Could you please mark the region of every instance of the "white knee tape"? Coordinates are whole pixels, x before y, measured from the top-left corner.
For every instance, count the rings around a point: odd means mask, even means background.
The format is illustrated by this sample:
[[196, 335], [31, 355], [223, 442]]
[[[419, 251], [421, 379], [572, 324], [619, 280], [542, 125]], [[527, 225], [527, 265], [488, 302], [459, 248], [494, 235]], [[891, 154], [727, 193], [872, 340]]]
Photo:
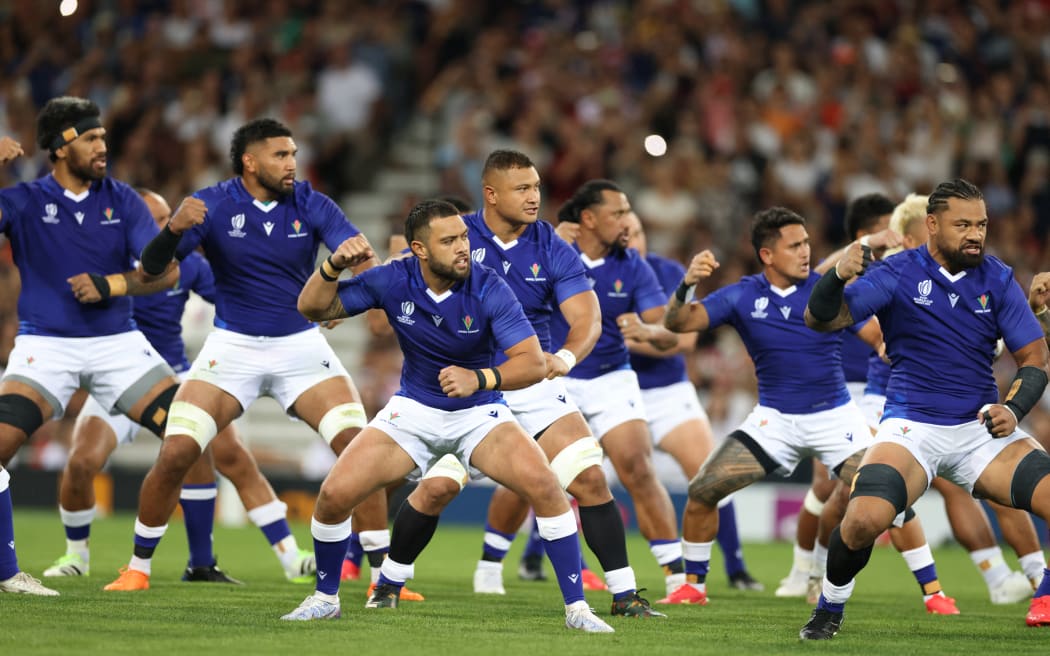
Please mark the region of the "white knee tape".
[[577, 530], [575, 514], [571, 510], [559, 516], [549, 517], [536, 517], [538, 532], [541, 538], [548, 541], [555, 540], [575, 534]]
[[187, 435], [195, 440], [203, 451], [217, 433], [217, 427], [214, 419], [202, 409], [190, 403], [179, 401], [175, 401], [171, 403], [166, 427], [165, 436], [178, 435]]
[[804, 509], [811, 514], [818, 517], [821, 515], [825, 503], [819, 500], [811, 487], [807, 492], [804, 499], [803, 506]]
[[9, 487], [10, 475], [7, 470], [0, 466], [0, 492], [6, 491]]
[[461, 490], [470, 478], [466, 470], [455, 456], [451, 454], [445, 454], [432, 466], [428, 470], [422, 478], [425, 479], [429, 478], [446, 477], [454, 480], [459, 483]]
[[346, 403], [335, 406], [324, 415], [318, 426], [318, 432], [329, 445], [337, 435], [344, 430], [351, 428], [362, 428], [367, 425], [367, 419], [362, 403]]
[[604, 453], [598, 441], [592, 436], [587, 436], [572, 443], [560, 451], [553, 459], [550, 464], [563, 488], [567, 488], [580, 473], [589, 467], [594, 465], [601, 466]]

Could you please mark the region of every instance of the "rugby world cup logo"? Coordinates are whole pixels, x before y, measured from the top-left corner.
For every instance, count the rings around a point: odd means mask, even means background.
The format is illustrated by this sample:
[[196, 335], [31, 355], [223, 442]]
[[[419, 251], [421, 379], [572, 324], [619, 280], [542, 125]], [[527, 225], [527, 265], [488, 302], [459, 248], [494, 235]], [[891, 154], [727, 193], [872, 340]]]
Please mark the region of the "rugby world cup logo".
[[477, 248], [472, 251], [471, 256], [473, 261], [479, 264], [483, 264], [486, 256], [486, 248]]
[[913, 300], [916, 304], [924, 306], [930, 306], [933, 302], [929, 296], [932, 291], [932, 280], [926, 279], [917, 284], [918, 297], [914, 297]]
[[228, 231], [229, 236], [237, 238], [243, 238], [247, 234], [243, 231], [246, 221], [244, 214], [238, 214], [231, 217], [231, 224], [232, 230]]
[[754, 318], [766, 318], [769, 314], [765, 311], [768, 307], [769, 301], [768, 297], [764, 297], [757, 298], [754, 302], [754, 309], [750, 315]]
[[45, 216], [41, 217], [43, 222], [50, 224], [56, 224], [60, 222], [57, 216], [58, 209], [57, 204], [51, 203], [45, 204]]
[[411, 317], [415, 309], [415, 304], [411, 301], [403, 301], [401, 304], [401, 314], [397, 318], [397, 322], [407, 325], [412, 325], [416, 322]]

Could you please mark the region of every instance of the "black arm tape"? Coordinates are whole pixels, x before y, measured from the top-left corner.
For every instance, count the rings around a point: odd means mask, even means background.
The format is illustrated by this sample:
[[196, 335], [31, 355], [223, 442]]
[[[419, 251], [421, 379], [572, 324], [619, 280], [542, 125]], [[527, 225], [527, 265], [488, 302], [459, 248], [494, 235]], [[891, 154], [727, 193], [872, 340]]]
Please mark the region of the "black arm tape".
[[1042, 368], [1031, 366], [1023, 366], [1018, 369], [1003, 405], [1009, 408], [1020, 422], [1041, 398], [1048, 381], [1048, 376]]
[[154, 276], [162, 274], [167, 268], [174, 256], [182, 236], [172, 232], [166, 225], [145, 247], [142, 252], [140, 261], [144, 272], [149, 275]]
[[475, 375], [476, 373], [478, 384], [478, 391], [485, 390], [486, 388], [486, 379], [481, 369], [477, 369], [479, 370], [474, 370]]
[[830, 322], [838, 316], [844, 299], [844, 292], [845, 282], [839, 278], [834, 267], [820, 278], [814, 287], [808, 302], [808, 306], [811, 316], [819, 322]]
[[500, 372], [498, 368], [494, 367], [490, 369], [494, 373], [495, 383], [493, 389], [496, 390], [500, 390], [502, 385], [502, 377]]
[[103, 275], [92, 273], [87, 274], [99, 293], [103, 301], [110, 298], [111, 292], [110, 284]]
[[168, 415], [169, 408], [179, 386], [177, 384], [173, 384], [158, 394], [144, 409], [138, 423], [152, 432], [159, 437], [163, 437], [164, 432]]
[[683, 304], [687, 302], [688, 293], [691, 286], [686, 283], [683, 279], [678, 286], [675, 291], [675, 297]]
[[853, 480], [850, 499], [862, 496], [881, 498], [891, 503], [898, 514], [905, 511], [908, 506], [907, 501], [907, 488], [903, 477], [896, 469], [889, 465], [878, 463], [861, 466]]
[[1014, 507], [1027, 511], [1032, 512], [1031, 502], [1034, 491], [1041, 480], [1050, 474], [1050, 455], [1040, 450], [1033, 450], [1021, 459], [1014, 471], [1011, 483], [1011, 502]]
[[37, 404], [28, 398], [19, 394], [8, 393], [0, 396], [0, 424], [7, 424], [19, 429], [25, 433], [28, 439], [45, 421]]

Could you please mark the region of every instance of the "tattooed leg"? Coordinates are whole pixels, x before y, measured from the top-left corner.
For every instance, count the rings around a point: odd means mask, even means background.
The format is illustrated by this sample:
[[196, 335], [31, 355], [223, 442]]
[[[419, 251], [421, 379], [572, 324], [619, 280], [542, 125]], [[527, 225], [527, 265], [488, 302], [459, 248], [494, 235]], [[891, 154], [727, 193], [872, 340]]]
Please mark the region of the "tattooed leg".
[[683, 539], [689, 542], [705, 543], [714, 540], [718, 529], [718, 503], [730, 494], [763, 478], [767, 473], [767, 467], [742, 443], [731, 435], [711, 454], [689, 485], [689, 498], [683, 517]]

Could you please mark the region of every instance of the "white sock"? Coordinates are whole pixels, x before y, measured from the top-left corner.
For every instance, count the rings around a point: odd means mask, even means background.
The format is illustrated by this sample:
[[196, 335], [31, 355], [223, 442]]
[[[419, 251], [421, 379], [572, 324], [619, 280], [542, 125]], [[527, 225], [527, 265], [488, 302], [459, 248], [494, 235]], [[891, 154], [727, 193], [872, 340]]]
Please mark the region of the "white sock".
[[296, 538], [291, 534], [271, 546], [285, 570], [290, 572], [294, 570], [299, 557], [299, 550]]
[[828, 548], [822, 545], [817, 540], [812, 556], [812, 570], [810, 576], [815, 577], [822, 578], [826, 571], [828, 554]]
[[825, 575], [822, 582], [822, 593], [826, 602], [843, 604], [848, 601], [852, 594], [855, 584], [855, 579], [850, 581], [845, 586], [838, 586], [831, 584]]
[[340, 604], [338, 594], [329, 594], [325, 593], [315, 590], [313, 596], [317, 598], [333, 604]]
[[788, 577], [808, 578], [813, 570], [814, 560], [814, 551], [805, 549], [796, 543], [793, 549], [793, 561], [792, 570]]
[[1032, 584], [1033, 588], [1037, 588], [1042, 581], [1047, 564], [1046, 558], [1041, 550], [1019, 557], [1019, 563], [1024, 573]]
[[987, 586], [990, 590], [1001, 584], [1011, 573], [1003, 558], [1002, 551], [998, 546], [988, 548], [980, 549], [970, 552], [970, 558], [981, 574]]
[[71, 540], [67, 539], [67, 554], [76, 554], [80, 556], [86, 564], [90, 559], [90, 551], [88, 545], [88, 539], [78, 540]]
[[136, 570], [142, 572], [148, 576], [151, 574], [151, 559], [145, 559], [132, 555], [129, 564], [128, 569]]

